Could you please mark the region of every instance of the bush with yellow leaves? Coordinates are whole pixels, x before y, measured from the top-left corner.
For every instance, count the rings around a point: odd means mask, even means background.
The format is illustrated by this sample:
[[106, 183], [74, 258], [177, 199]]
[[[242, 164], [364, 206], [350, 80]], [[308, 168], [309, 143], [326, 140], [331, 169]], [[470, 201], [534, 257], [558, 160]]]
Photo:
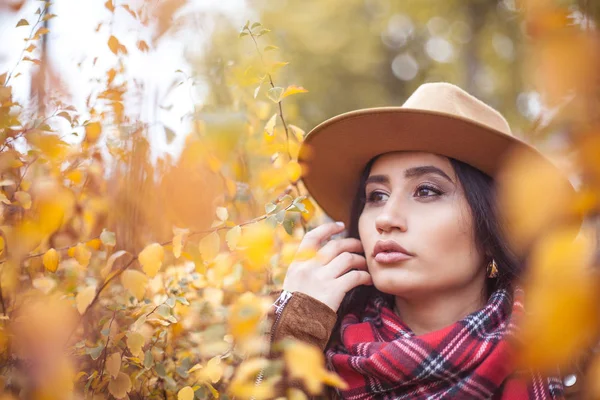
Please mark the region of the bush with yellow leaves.
[[[90, 96], [88, 110], [78, 110], [55, 97], [45, 100], [56, 109], [50, 114], [18, 106], [11, 89], [19, 74], [13, 70], [0, 74], [0, 395], [4, 398], [168, 398], [184, 400], [211, 398], [306, 398], [298, 389], [276, 392], [284, 376], [302, 382], [310, 394], [319, 393], [325, 384], [344, 388], [345, 383], [324, 367], [322, 353], [302, 343], [287, 343], [280, 359], [266, 359], [268, 320], [264, 319], [272, 300], [269, 294], [281, 286], [287, 268], [307, 227], [324, 221], [302, 185], [297, 155], [305, 131], [287, 121], [283, 106], [308, 90], [297, 85], [277, 86], [278, 74], [286, 64], [272, 56], [275, 46], [261, 44], [268, 30], [258, 23], [244, 25], [239, 36], [253, 55], [228, 68], [226, 84], [234, 89], [236, 108], [194, 113], [193, 131], [187, 136], [182, 154], [174, 161], [168, 156], [151, 163], [148, 127], [126, 111], [124, 98], [134, 86], [127, 78], [125, 59], [131, 51], [148, 52], [168, 29], [171, 18], [186, 2], [169, 0], [137, 9], [108, 0], [104, 5], [112, 14], [119, 10], [129, 13], [140, 24], [155, 23], [153, 41], [138, 40], [137, 49], [130, 49], [112, 33], [105, 43], [117, 60]], [[529, 1], [524, 16], [537, 56], [530, 59], [542, 77], [561, 76], [536, 81], [536, 88], [555, 103], [568, 94], [576, 98], [557, 115], [554, 123], [571, 127], [569, 141], [574, 157], [572, 167], [584, 177], [578, 198], [566, 198], [553, 184], [552, 176], [517, 157], [509, 164], [501, 193], [511, 224], [510, 236], [516, 251], [533, 254], [526, 282], [532, 316], [524, 325], [524, 336], [535, 337], [522, 360], [535, 368], [568, 363], [598, 341], [600, 293], [590, 237], [588, 222], [575, 243], [569, 242], [570, 222], [583, 215], [597, 224], [600, 205], [600, 128], [597, 93], [587, 89], [598, 79], [598, 33], [562, 25], [565, 8], [550, 1]], [[43, 23], [54, 17], [46, 0], [33, 20], [22, 19], [17, 25], [32, 28], [21, 62], [41, 63], [35, 54], [37, 44], [49, 31]], [[257, 387], [255, 377], [266, 371], [267, 378]], [[600, 389], [590, 384], [590, 394], [600, 396]], [[533, 201], [540, 213], [526, 213]]]

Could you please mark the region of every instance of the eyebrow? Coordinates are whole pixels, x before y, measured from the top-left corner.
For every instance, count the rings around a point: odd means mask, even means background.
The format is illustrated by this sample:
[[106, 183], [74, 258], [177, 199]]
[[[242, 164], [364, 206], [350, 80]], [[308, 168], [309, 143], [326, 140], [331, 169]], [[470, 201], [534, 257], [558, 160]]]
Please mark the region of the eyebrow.
[[[425, 165], [427, 166], [422, 166], [410, 168], [404, 171], [404, 177], [408, 179], [422, 176], [426, 174], [435, 174], [440, 176], [452, 183], [454, 183], [450, 177], [443, 171], [439, 168], [432, 165]], [[386, 175], [373, 175], [368, 177], [366, 181], [365, 185], [369, 183], [389, 183], [389, 177]]]

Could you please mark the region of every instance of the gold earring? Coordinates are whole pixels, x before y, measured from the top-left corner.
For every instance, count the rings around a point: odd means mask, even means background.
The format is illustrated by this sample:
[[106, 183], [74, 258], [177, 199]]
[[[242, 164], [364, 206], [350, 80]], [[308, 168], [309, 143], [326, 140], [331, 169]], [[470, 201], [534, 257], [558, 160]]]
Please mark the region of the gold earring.
[[493, 258], [489, 264], [488, 263], [487, 270], [487, 276], [490, 278], [497, 278], [499, 271], [498, 272], [498, 267], [494, 259]]

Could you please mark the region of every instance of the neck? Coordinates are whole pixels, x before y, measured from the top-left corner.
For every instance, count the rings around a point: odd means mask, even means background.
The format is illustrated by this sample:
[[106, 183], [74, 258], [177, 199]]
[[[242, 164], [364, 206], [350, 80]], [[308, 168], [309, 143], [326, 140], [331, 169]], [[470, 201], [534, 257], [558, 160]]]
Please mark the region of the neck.
[[416, 298], [409, 298], [397, 296], [395, 299], [396, 311], [400, 316], [402, 320], [416, 335], [421, 335], [441, 329], [454, 323], [465, 317], [471, 313], [480, 309], [486, 304], [486, 300], [482, 293], [482, 286], [478, 285], [473, 285], [467, 290], [461, 288], [458, 290], [439, 293], [433, 296], [428, 296]]

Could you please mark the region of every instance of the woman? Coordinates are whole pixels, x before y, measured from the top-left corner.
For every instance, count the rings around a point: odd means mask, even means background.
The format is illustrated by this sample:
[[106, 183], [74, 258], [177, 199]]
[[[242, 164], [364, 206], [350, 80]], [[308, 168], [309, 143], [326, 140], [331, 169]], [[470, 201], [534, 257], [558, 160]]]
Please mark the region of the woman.
[[[273, 343], [289, 336], [316, 345], [324, 351], [329, 367], [348, 383], [348, 388], [327, 395], [350, 399], [432, 399], [455, 398], [484, 399], [563, 399], [565, 390], [560, 379], [528, 371], [521, 373], [512, 366], [515, 349], [512, 344], [516, 320], [522, 313], [521, 290], [515, 285], [523, 264], [508, 247], [502, 235], [502, 224], [496, 208], [494, 178], [508, 153], [517, 147], [550, 164], [540, 153], [512, 135], [507, 122], [497, 111], [455, 86], [447, 83], [428, 83], [418, 88], [402, 107], [359, 110], [337, 116], [316, 127], [307, 136], [300, 153], [306, 188], [327, 214], [339, 222], [323, 224], [304, 235], [297, 254], [313, 249], [317, 253], [307, 260], [296, 260], [289, 266], [281, 294], [274, 305]], [[342, 233], [347, 225], [347, 237], [324, 243], [334, 235]], [[573, 190], [566, 177], [563, 183]]]

